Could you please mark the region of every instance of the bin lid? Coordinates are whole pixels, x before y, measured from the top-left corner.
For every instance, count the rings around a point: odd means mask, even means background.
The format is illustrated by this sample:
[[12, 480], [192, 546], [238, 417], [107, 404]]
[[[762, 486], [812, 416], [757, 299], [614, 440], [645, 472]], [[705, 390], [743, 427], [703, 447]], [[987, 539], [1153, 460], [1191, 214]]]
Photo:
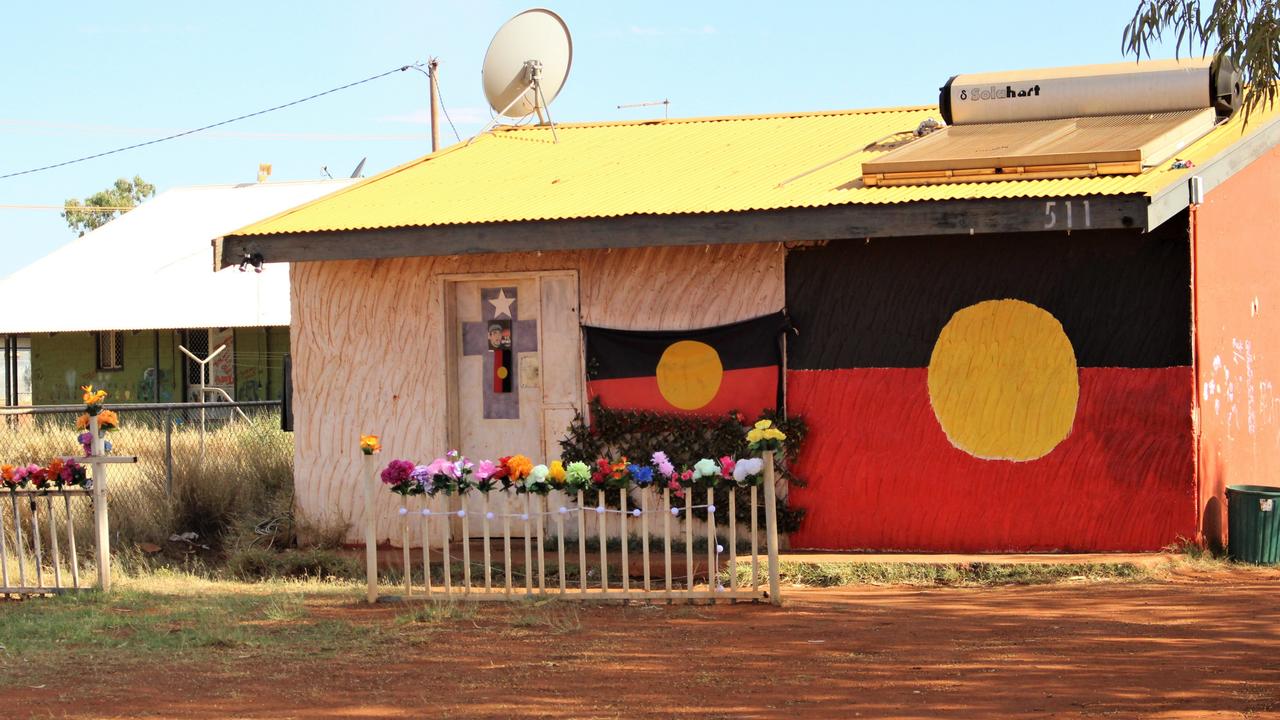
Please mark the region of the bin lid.
[[1271, 486], [1249, 485], [1228, 485], [1226, 489], [1228, 493], [1237, 493], [1263, 495], [1269, 496], [1280, 497], [1280, 487]]

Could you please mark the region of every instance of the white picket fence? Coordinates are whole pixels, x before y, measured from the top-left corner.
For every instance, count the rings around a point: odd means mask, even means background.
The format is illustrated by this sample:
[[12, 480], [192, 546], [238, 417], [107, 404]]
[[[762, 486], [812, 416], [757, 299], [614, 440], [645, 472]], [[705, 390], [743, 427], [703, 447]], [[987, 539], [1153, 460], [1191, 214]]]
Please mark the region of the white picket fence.
[[[95, 437], [92, 456], [61, 459], [74, 459], [90, 469], [90, 488], [11, 489], [3, 492], [9, 499], [6, 522], [0, 522], [0, 596], [47, 595], [96, 587], [104, 591], [110, 591], [110, 559], [107, 493], [107, 465], [137, 462], [135, 456], [105, 456], [97, 418], [90, 419], [90, 429]], [[77, 504], [91, 500], [94, 545], [93, 554], [97, 572], [97, 585], [82, 581], [80, 570], [82, 553], [77, 550], [75, 523]], [[60, 524], [56, 510], [60, 506], [63, 516]], [[5, 512], [4, 503], [0, 501], [0, 512]], [[61, 538], [65, 534], [65, 555]]]
[[[552, 507], [546, 496], [495, 491], [506, 496], [506, 502], [492, 503], [489, 494], [472, 491], [483, 503], [476, 519], [468, 510], [433, 510], [427, 497], [405, 498], [401, 508], [401, 579], [395, 586], [405, 597], [429, 600], [514, 600], [527, 597], [553, 597], [570, 600], [607, 601], [645, 600], [650, 601], [768, 601], [780, 605], [776, 503], [772, 453], [765, 453], [763, 486], [750, 488], [750, 582], [739, 583], [737, 493], [729, 492], [726, 535], [723, 547], [717, 531], [713, 490], [687, 490], [681, 500], [668, 489], [616, 490], [617, 508], [587, 504], [582, 492]], [[376, 602], [380, 596], [376, 522], [376, 493], [385, 492], [376, 456], [365, 456], [364, 488], [367, 601]], [[696, 584], [695, 534], [706, 538], [706, 585]], [[641, 542], [641, 573], [633, 577], [628, 539], [637, 534]], [[650, 540], [661, 539], [662, 573], [652, 573]], [[512, 550], [513, 539], [523, 545], [522, 584], [513, 581], [516, 557]], [[765, 552], [761, 557], [758, 521], [760, 496], [764, 496]], [[620, 539], [618, 567], [610, 568], [609, 537]], [[718, 581], [721, 555], [727, 555], [728, 587]], [[695, 532], [694, 510], [708, 510], [706, 523]], [[411, 548], [412, 524], [420, 524], [420, 548]], [[480, 523], [479, 549], [473, 553], [472, 522]], [[554, 530], [554, 558], [548, 563], [547, 537]], [[453, 582], [453, 562], [461, 561], [461, 582]], [[461, 523], [460, 539], [454, 540], [451, 526], [456, 518]], [[599, 549], [588, 553], [587, 542], [593, 532]], [[569, 582], [569, 568], [576, 562], [577, 582]], [[415, 584], [414, 565], [421, 568], [423, 583]], [[433, 582], [432, 565], [440, 566], [440, 581]], [[683, 553], [680, 563], [673, 559], [673, 551]], [[705, 492], [704, 504], [694, 496]], [[473, 560], [481, 562], [478, 571], [473, 568]], [[548, 577], [548, 565], [556, 574]]]

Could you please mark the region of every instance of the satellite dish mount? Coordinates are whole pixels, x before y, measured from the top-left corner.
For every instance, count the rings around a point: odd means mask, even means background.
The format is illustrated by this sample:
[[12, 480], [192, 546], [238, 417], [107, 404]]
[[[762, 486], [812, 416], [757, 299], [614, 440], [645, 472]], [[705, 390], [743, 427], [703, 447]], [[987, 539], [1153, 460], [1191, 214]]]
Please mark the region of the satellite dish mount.
[[482, 74], [484, 92], [495, 115], [480, 134], [495, 128], [503, 117], [519, 120], [536, 114], [540, 124], [548, 125], [556, 142], [558, 138], [549, 108], [566, 81], [572, 60], [572, 41], [566, 25], [558, 15], [546, 9], [533, 9], [518, 14], [502, 26], [495, 35], [486, 53]]

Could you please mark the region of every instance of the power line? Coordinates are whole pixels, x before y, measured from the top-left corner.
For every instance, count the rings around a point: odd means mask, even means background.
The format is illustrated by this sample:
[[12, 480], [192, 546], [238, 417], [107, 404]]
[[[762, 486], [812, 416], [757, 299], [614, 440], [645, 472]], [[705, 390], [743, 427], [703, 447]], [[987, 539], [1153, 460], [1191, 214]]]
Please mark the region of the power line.
[[204, 126], [144, 142], [118, 148], [70, 160], [31, 169], [0, 175], [0, 180], [21, 176], [66, 166], [179, 138], [286, 108], [379, 79], [392, 74], [410, 69], [411, 65], [405, 65], [370, 77], [286, 103]]

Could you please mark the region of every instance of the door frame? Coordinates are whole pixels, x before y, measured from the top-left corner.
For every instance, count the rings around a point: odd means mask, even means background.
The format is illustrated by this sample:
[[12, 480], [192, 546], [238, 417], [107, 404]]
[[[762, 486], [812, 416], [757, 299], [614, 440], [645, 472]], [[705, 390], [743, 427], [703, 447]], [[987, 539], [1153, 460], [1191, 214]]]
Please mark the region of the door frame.
[[[446, 395], [446, 443], [449, 448], [457, 448], [461, 438], [460, 407], [457, 384], [459, 334], [456, 330], [457, 315], [455, 285], [466, 282], [532, 279], [538, 280], [539, 295], [538, 352], [542, 353], [544, 348], [541, 300], [541, 278], [552, 276], [572, 277], [576, 289], [579, 363], [579, 384], [577, 401], [581, 410], [585, 411], [587, 394], [585, 378], [585, 351], [581, 328], [583, 314], [580, 276], [577, 268], [559, 268], [554, 269], [531, 271], [455, 273], [440, 274], [440, 300], [442, 309], [445, 356], [443, 367]], [[545, 448], [546, 432], [545, 416], [540, 419], [542, 444]], [[540, 367], [545, 367], [545, 358], [540, 363]]]

